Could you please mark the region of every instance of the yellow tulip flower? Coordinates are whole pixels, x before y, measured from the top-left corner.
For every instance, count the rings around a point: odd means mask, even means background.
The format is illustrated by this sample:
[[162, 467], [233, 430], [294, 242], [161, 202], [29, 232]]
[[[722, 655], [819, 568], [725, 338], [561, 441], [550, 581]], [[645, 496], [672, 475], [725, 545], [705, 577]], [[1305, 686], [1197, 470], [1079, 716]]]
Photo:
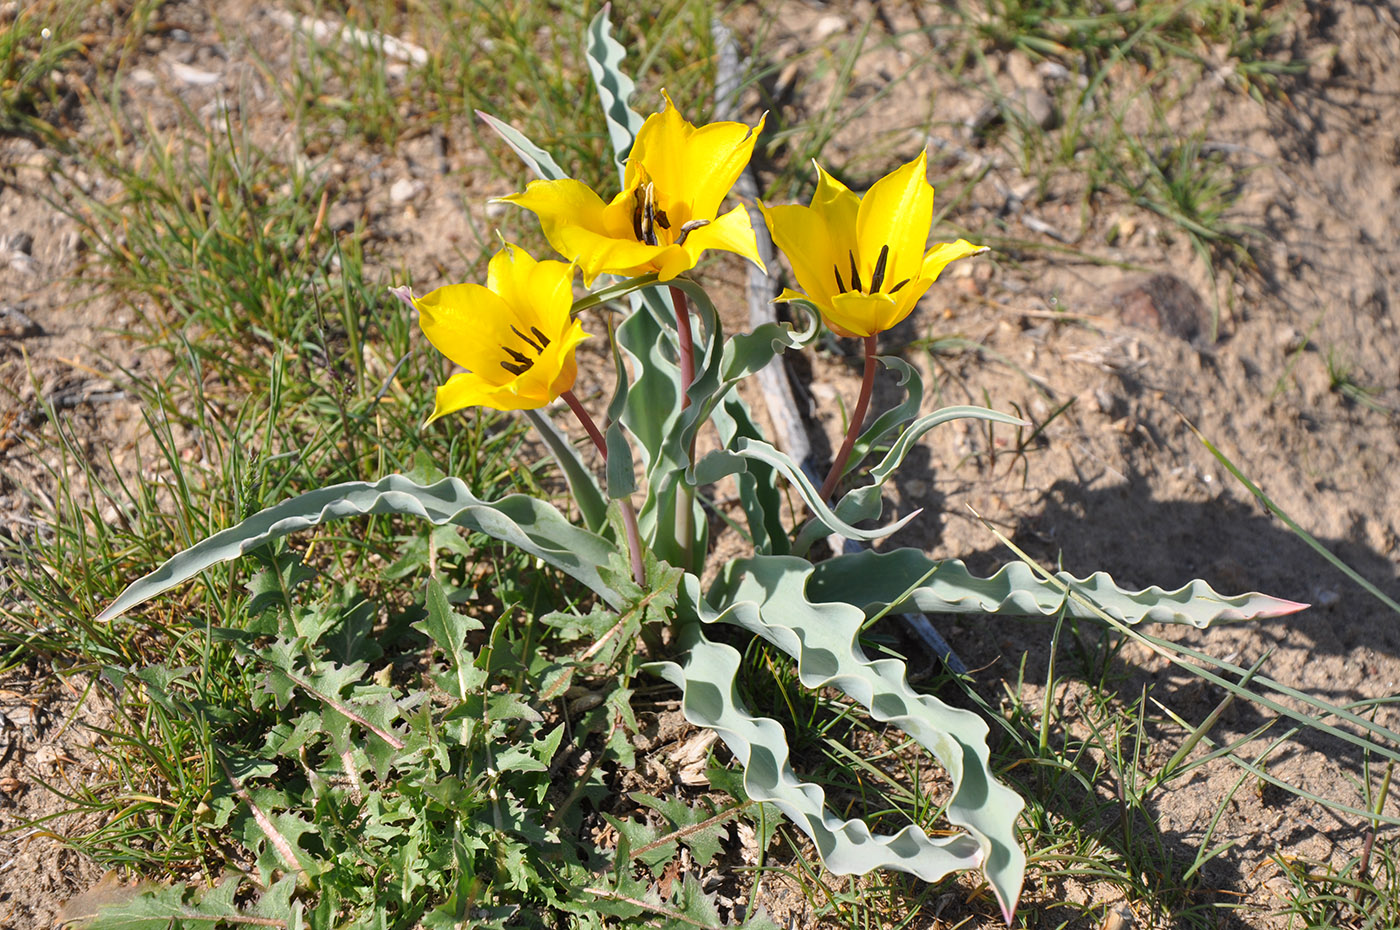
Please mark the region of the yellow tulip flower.
[[537, 213], [549, 244], [580, 267], [586, 286], [602, 273], [633, 277], [654, 271], [663, 282], [694, 267], [705, 250], [714, 249], [737, 253], [762, 267], [748, 213], [742, 206], [718, 216], [719, 206], [747, 164], [765, 120], [752, 127], [736, 122], [714, 122], [697, 128], [683, 118], [663, 90], [666, 106], [643, 121], [626, 164], [623, 190], [608, 202], [578, 180], [532, 181], [523, 192], [500, 199]]
[[556, 261], [536, 261], [521, 248], [508, 244], [489, 261], [486, 287], [472, 283], [448, 285], [416, 298], [402, 289], [396, 293], [418, 309], [420, 326], [432, 345], [463, 369], [437, 389], [434, 411], [428, 422], [467, 407], [481, 405], [501, 410], [540, 409], [571, 389], [577, 376], [575, 349], [589, 336], [572, 316], [574, 265]]
[[904, 319], [949, 262], [985, 250], [965, 240], [938, 244], [925, 251], [932, 220], [934, 191], [926, 177], [926, 156], [922, 154], [875, 183], [862, 199], [818, 166], [819, 181], [810, 206], [788, 205], [771, 207], [759, 204], [774, 241], [788, 258], [802, 292], [786, 289], [777, 300], [805, 299], [818, 306], [828, 326], [840, 335], [867, 337], [892, 327]]

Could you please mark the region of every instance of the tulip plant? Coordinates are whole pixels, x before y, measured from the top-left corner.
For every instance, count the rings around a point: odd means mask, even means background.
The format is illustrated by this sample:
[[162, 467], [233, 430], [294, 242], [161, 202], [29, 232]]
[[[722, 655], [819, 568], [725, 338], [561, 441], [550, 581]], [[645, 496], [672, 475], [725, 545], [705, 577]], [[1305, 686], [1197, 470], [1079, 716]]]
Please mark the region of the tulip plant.
[[[560, 260], [536, 258], [509, 244], [491, 258], [485, 284], [452, 284], [419, 296], [396, 289], [434, 347], [463, 369], [438, 388], [430, 422], [478, 406], [525, 413], [557, 459], [581, 517], [575, 524], [549, 501], [517, 495], [486, 502], [455, 477], [424, 486], [400, 475], [318, 489], [262, 511], [181, 553], [128, 588], [101, 616], [106, 620], [211, 566], [291, 532], [350, 515], [401, 514], [470, 528], [514, 545], [582, 582], [617, 619], [584, 658], [610, 638], [639, 642], [653, 672], [679, 689], [686, 719], [719, 734], [752, 800], [771, 803], [812, 839], [827, 868], [840, 875], [895, 868], [932, 882], [956, 870], [980, 869], [1009, 922], [1020, 892], [1026, 860], [1015, 833], [1023, 800], [991, 771], [984, 719], [909, 686], [902, 660], [868, 655], [860, 636], [871, 620], [892, 610], [1101, 617], [1195, 624], [1287, 613], [1299, 605], [1256, 594], [1225, 598], [1198, 580], [1176, 591], [1120, 589], [1107, 575], [1040, 574], [1018, 561], [983, 579], [956, 560], [935, 560], [911, 548], [848, 552], [816, 563], [806, 558], [813, 542], [833, 534], [861, 542], [887, 536], [916, 515], [867, 529], [882, 518], [881, 489], [925, 431], [959, 417], [1019, 425], [1019, 418], [977, 407], [952, 407], [920, 415], [921, 381], [911, 365], [877, 354], [878, 335], [907, 317], [947, 264], [983, 251], [964, 239], [927, 247], [934, 199], [922, 153], [857, 195], [821, 168], [810, 205], [758, 205], [798, 285], [778, 298], [805, 310], [809, 325], [768, 324], [727, 337], [707, 292], [690, 275], [707, 251], [728, 251], [762, 266], [747, 208], [723, 203], [752, 154], [764, 122], [689, 124], [669, 97], [645, 120], [628, 106], [634, 85], [619, 68], [623, 53], [602, 13], [590, 25], [590, 61], [621, 170], [621, 190], [606, 201], [506, 123], [484, 116], [539, 177], [503, 201], [535, 213]], [[724, 640], [756, 635], [791, 657], [804, 687], [841, 689], [879, 720], [904, 730], [944, 766], [952, 786], [943, 812], [951, 826], [932, 837], [914, 823], [886, 836], [829, 808], [822, 788], [796, 773], [782, 725], [748, 711], [739, 693], [740, 652]], [[864, 342], [864, 380], [844, 439], [822, 486], [764, 438], [735, 386], [786, 352], [803, 350], [822, 326]], [[706, 515], [696, 497], [702, 487], [729, 477], [736, 481], [749, 553], [719, 566], [710, 564]], [[616, 363], [616, 386], [606, 409], [590, 411], [575, 393], [577, 346], [605, 332]], [[865, 423], [879, 366], [895, 372], [908, 395], [905, 402]], [[562, 398], [597, 454], [570, 443], [545, 411]], [[697, 433], [708, 423], [718, 446], [697, 459]], [[585, 287], [603, 286], [575, 296], [575, 271]]]

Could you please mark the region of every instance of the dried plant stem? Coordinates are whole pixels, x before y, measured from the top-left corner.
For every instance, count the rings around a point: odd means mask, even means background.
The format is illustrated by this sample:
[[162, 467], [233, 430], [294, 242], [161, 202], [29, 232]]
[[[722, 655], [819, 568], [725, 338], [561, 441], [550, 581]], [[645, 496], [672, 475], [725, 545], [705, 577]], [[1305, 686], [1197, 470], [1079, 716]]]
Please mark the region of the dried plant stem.
[[841, 478], [845, 466], [864, 421], [872, 393], [876, 366], [876, 356], [877, 334], [872, 334], [864, 337], [864, 350], [865, 362], [863, 379], [856, 405], [851, 415], [845, 438], [839, 451], [833, 460], [831, 468], [820, 491], [820, 495], [823, 500], [829, 500]]
[[[630, 564], [634, 580], [637, 584], [645, 586], [645, 572], [642, 554], [642, 547], [636, 513], [630, 501], [626, 497], [618, 500], [620, 506], [627, 542]], [[589, 413], [571, 390], [565, 390], [560, 395], [577, 417], [602, 457], [606, 467], [608, 455], [606, 440]]]

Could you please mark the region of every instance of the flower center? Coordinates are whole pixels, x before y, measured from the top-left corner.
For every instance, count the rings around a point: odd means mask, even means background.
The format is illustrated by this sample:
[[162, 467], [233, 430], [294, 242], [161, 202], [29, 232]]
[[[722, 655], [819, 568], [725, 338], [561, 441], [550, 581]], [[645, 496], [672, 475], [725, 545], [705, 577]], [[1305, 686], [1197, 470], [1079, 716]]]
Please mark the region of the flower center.
[[[662, 245], [661, 238], [670, 238], [671, 223], [666, 213], [657, 205], [654, 182], [648, 180], [634, 191], [633, 230], [637, 241], [650, 246]], [[710, 224], [710, 220], [696, 219], [682, 224], [673, 244], [683, 245], [690, 232]]]
[[[886, 243], [881, 249], [871, 276], [870, 288], [868, 292], [863, 286], [853, 251], [847, 251], [850, 264], [851, 287], [847, 288], [846, 284], [841, 275], [839, 267], [833, 265], [833, 271], [837, 285], [837, 293], [858, 292], [872, 294], [881, 292], [885, 280], [889, 254], [889, 247]], [[906, 278], [893, 286], [888, 293], [893, 294], [909, 283], [910, 279]]]
[[[535, 359], [509, 346], [502, 344], [501, 348], [510, 357], [511, 361], [500, 361], [501, 367], [511, 374], [518, 376], [522, 375], [533, 366]], [[536, 357], [542, 355], [544, 348], [550, 344], [550, 340], [536, 327], [531, 326], [530, 331], [534, 338], [527, 336], [512, 324], [509, 329], [535, 352]]]

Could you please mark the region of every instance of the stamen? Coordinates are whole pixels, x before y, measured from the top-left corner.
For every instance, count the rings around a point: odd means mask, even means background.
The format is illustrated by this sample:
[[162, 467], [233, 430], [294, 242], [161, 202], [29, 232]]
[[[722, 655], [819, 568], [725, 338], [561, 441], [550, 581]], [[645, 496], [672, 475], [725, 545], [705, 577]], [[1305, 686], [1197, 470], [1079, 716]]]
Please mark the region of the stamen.
[[[543, 346], [536, 343], [513, 325], [509, 328], [533, 349], [539, 354], [543, 351]], [[536, 335], [540, 335], [538, 329], [532, 329]]]
[[704, 219], [696, 219], [688, 222], [682, 225], [680, 233], [675, 242], [676, 245], [683, 245], [690, 232], [708, 225], [712, 221]]
[[657, 212], [655, 206], [654, 183], [649, 181], [638, 187], [634, 194], [635, 205], [633, 215], [634, 232], [638, 240], [648, 245], [655, 246], [659, 244], [655, 231]]
[[502, 361], [500, 363], [501, 367], [510, 373], [517, 376], [521, 375], [528, 371], [531, 365], [527, 363], [518, 364], [514, 364], [510, 362]]
[[889, 247], [886, 243], [882, 248], [880, 252], [872, 275], [871, 286], [871, 293], [879, 292], [883, 283], [886, 271], [886, 266], [889, 253]]
[[655, 223], [663, 229], [670, 230], [670, 222], [665, 212], [659, 209], [655, 209], [654, 213]]
[[540, 351], [542, 352], [544, 348], [550, 346], [550, 340], [536, 327], [532, 326], [531, 329], [532, 334], [539, 340], [541, 348]]
[[850, 259], [850, 269], [852, 281], [852, 290], [859, 292], [864, 291], [859, 274], [853, 252], [847, 252]]
[[890, 292], [891, 295], [899, 291], [899, 290], [910, 282], [911, 278], [907, 278], [894, 285]]
[[517, 363], [521, 365], [526, 369], [530, 368], [533, 364], [533, 360], [521, 353], [507, 346], [502, 346], [502, 349]]
[[833, 264], [833, 270], [837, 284], [837, 293], [845, 293], [847, 289], [843, 280], [837, 267]]

